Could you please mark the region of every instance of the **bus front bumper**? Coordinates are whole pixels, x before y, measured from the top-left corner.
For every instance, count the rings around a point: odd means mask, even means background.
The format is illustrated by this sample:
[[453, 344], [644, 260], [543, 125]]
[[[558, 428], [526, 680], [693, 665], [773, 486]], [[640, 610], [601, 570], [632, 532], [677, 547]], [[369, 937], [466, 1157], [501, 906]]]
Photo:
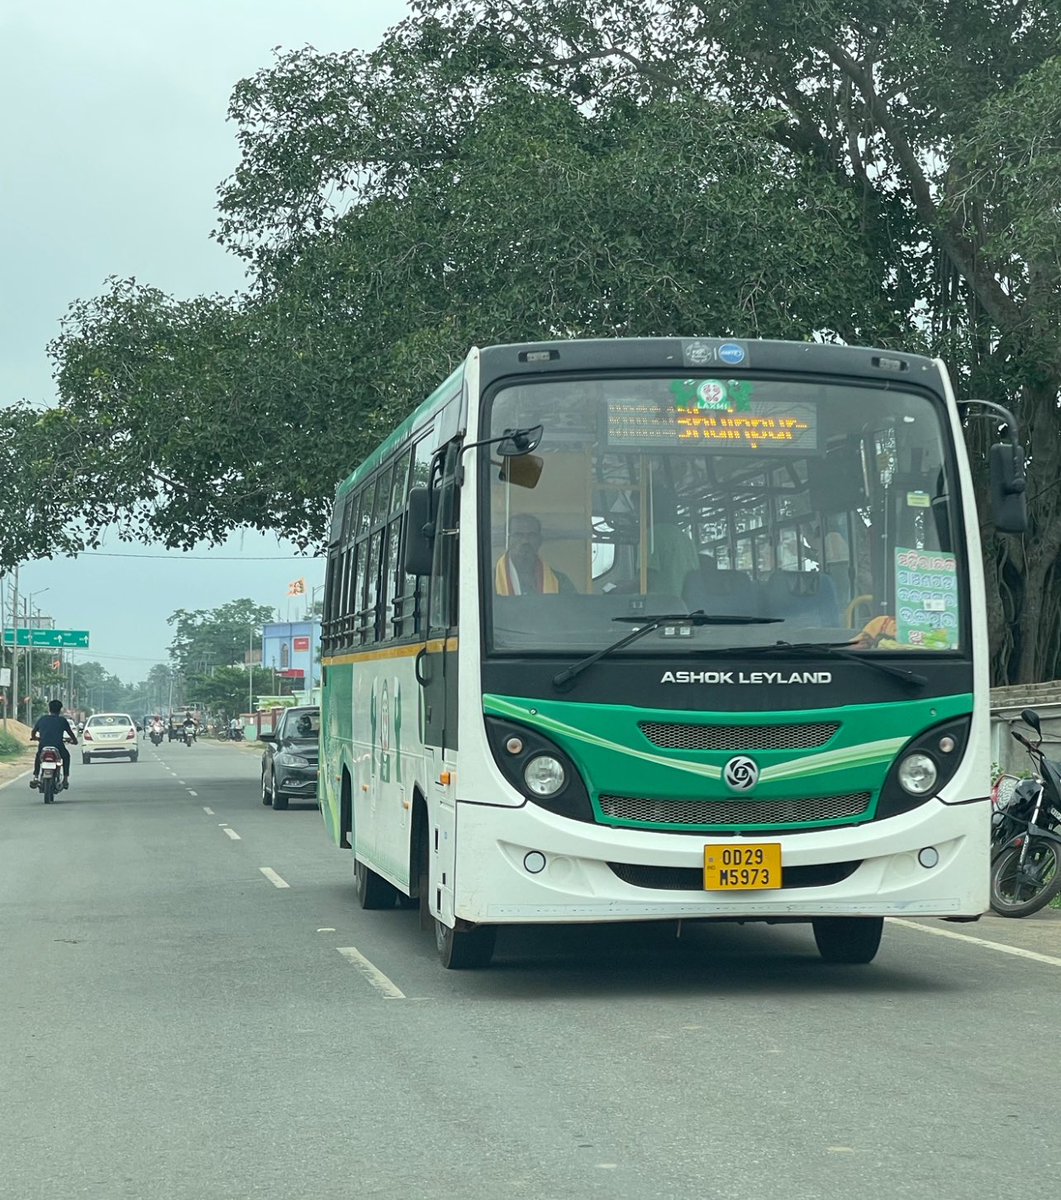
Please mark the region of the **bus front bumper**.
[[[951, 807], [934, 800], [911, 812], [879, 823], [810, 832], [740, 837], [645, 832], [584, 824], [560, 818], [530, 804], [516, 809], [457, 803], [454, 914], [465, 921], [490, 924], [689, 919], [799, 920], [822, 916], [906, 916], [977, 917], [988, 908], [989, 805], [986, 800]], [[705, 847], [780, 843], [784, 885], [774, 890], [704, 891], [702, 874]]]

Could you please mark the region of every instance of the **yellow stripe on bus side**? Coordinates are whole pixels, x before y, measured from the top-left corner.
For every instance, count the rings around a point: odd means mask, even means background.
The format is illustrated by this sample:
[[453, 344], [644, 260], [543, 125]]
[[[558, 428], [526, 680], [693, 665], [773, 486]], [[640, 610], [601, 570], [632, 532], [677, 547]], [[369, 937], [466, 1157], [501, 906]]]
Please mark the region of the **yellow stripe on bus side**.
[[[322, 658], [321, 663], [325, 666], [333, 666], [387, 659], [414, 656], [425, 648], [425, 644], [417, 644], [398, 646], [326, 658]], [[426, 643], [427, 653], [438, 653], [458, 650], [458, 638], [452, 639], [434, 639]]]

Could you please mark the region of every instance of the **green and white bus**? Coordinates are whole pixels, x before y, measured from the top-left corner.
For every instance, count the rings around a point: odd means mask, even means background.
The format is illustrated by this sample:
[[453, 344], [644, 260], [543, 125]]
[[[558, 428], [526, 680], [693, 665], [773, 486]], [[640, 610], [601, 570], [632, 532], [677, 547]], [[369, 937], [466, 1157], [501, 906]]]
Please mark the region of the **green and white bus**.
[[[989, 825], [988, 652], [977, 514], [958, 407], [942, 362], [892, 351], [786, 342], [672, 338], [565, 341], [478, 348], [339, 486], [331, 525], [323, 632], [321, 807], [331, 837], [352, 850], [358, 900], [367, 909], [418, 903], [446, 967], [486, 965], [501, 924], [699, 920], [808, 922], [825, 960], [870, 962], [887, 915], [975, 919], [987, 908]], [[1019, 528], [1024, 459], [1010, 418], [1010, 442], [991, 447], [998, 527]]]

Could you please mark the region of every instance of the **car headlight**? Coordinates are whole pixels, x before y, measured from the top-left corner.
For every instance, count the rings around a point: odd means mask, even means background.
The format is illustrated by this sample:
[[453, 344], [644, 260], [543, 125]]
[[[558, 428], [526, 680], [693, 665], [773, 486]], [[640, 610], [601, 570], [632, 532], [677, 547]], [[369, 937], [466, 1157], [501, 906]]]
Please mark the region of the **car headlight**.
[[926, 754], [915, 751], [909, 754], [900, 762], [897, 777], [902, 788], [910, 794], [918, 796], [926, 795], [935, 787], [938, 777], [938, 771], [934, 760]]
[[539, 754], [529, 760], [524, 768], [524, 781], [529, 791], [539, 797], [550, 797], [556, 795], [566, 784], [566, 775], [563, 766], [555, 757], [547, 754]]
[[303, 756], [288, 752], [282, 752], [276, 756], [276, 762], [282, 766], [295, 767], [304, 767], [310, 765], [309, 760]]

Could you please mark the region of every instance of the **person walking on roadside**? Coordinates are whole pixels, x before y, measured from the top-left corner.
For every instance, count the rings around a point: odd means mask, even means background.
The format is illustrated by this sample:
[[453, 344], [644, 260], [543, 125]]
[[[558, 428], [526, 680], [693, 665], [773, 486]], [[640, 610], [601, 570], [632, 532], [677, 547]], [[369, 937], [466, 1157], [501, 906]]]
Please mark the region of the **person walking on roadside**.
[[67, 718], [61, 715], [63, 706], [59, 700], [53, 699], [48, 706], [49, 710], [48, 714], [41, 716], [34, 725], [29, 740], [38, 742], [30, 787], [35, 790], [38, 786], [41, 751], [46, 746], [53, 746], [59, 751], [63, 765], [63, 787], [68, 789], [71, 760], [66, 744], [67, 739], [71, 744], [78, 745], [78, 739]]

